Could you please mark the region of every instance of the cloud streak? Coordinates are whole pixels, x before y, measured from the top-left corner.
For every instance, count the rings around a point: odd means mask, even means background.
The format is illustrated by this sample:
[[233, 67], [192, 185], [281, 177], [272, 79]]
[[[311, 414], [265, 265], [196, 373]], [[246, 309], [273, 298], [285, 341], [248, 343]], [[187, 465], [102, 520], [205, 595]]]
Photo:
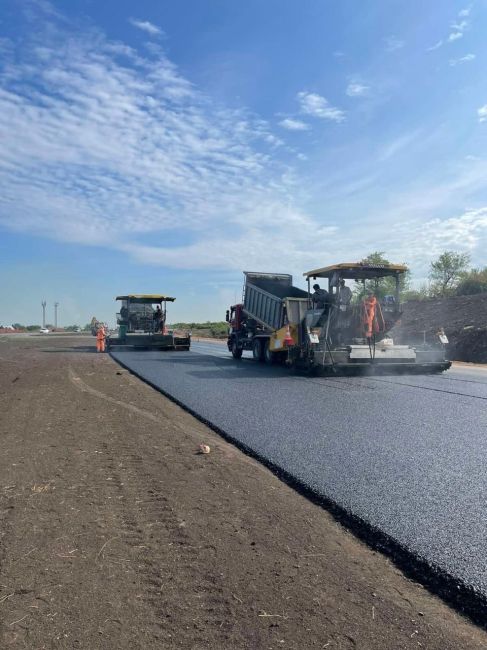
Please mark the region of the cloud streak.
[[483, 122], [487, 121], [487, 104], [485, 104], [477, 110], [477, 114], [479, 119], [479, 122]]
[[331, 105], [326, 98], [318, 94], [305, 91], [298, 92], [297, 98], [300, 105], [300, 109], [301, 113], [318, 118], [337, 122], [341, 122], [345, 120], [345, 114], [342, 110]]
[[371, 89], [365, 85], [358, 82], [350, 82], [347, 87], [346, 94], [350, 97], [361, 97], [367, 95]]
[[148, 21], [138, 20], [133, 18], [129, 20], [132, 25], [140, 30], [144, 31], [152, 36], [158, 36], [163, 34], [163, 31], [159, 27], [152, 23]]
[[468, 7], [458, 12], [459, 22], [452, 22], [450, 26], [451, 31], [446, 40], [441, 39], [434, 45], [426, 49], [429, 52], [438, 49], [445, 43], [452, 43], [463, 38], [465, 32], [469, 27], [470, 23], [468, 19], [471, 11], [471, 7]]
[[475, 60], [476, 56], [475, 54], [470, 53], [466, 55], [457, 59], [451, 59], [450, 62], [450, 66], [454, 67], [454, 66], [466, 63]]
[[285, 118], [279, 122], [279, 125], [284, 128], [291, 131], [305, 131], [310, 129], [309, 125], [304, 122], [303, 121], [291, 118]]

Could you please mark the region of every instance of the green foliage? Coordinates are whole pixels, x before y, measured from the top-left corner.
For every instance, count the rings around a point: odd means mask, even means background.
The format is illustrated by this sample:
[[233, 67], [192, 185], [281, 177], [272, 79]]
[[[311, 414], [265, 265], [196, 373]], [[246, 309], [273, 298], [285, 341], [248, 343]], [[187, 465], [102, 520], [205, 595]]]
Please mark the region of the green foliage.
[[[364, 283], [360, 281], [355, 282], [354, 294], [356, 300], [360, 300], [366, 295], [368, 291], [371, 291], [380, 299], [387, 295], [395, 295], [396, 287], [396, 281], [394, 277], [386, 277], [374, 280], [368, 280]], [[383, 265], [392, 263], [385, 257], [384, 251], [375, 251], [362, 260], [360, 263], [372, 265]], [[404, 300], [404, 293], [408, 291], [410, 286], [410, 270], [400, 275], [400, 299]]]
[[459, 284], [462, 277], [467, 271], [467, 268], [470, 261], [470, 257], [468, 253], [457, 253], [453, 251], [445, 251], [435, 261], [431, 262], [429, 275], [431, 282], [431, 294], [437, 296], [445, 296], [452, 295]]
[[17, 330], [21, 330], [25, 329], [25, 326], [19, 323], [14, 323], [13, 322], [12, 327]]
[[430, 291], [428, 285], [423, 285], [418, 289], [409, 289], [403, 292], [400, 299], [404, 302], [412, 300], [427, 300], [430, 296]]
[[181, 322], [168, 325], [172, 329], [190, 330], [194, 335], [207, 336], [217, 338], [222, 338], [227, 336], [228, 330], [228, 324], [224, 321], [212, 322], [208, 321], [203, 323], [185, 323]]
[[41, 327], [41, 325], [27, 325], [25, 329], [30, 332], [31, 331], [38, 331]]
[[82, 329], [82, 331], [87, 331], [91, 332], [92, 327], [91, 323], [89, 323], [85, 325]]
[[[418, 289], [410, 289], [410, 272], [405, 273], [400, 280], [400, 301], [417, 300], [423, 300], [434, 297], [440, 297], [452, 295], [470, 295], [487, 292], [487, 267], [479, 269], [467, 269], [471, 259], [468, 253], [458, 253], [454, 251], [444, 251], [437, 259], [431, 262], [429, 277], [431, 282], [429, 286], [423, 285]], [[364, 284], [358, 281], [355, 283], [354, 298], [357, 301], [363, 298], [367, 291], [372, 291], [380, 298], [386, 295], [395, 293], [395, 279], [392, 277], [368, 281]], [[375, 251], [361, 261], [366, 264], [377, 265], [390, 263], [383, 251]]]
[[459, 282], [456, 288], [456, 295], [472, 295], [480, 293], [487, 292], [487, 266], [482, 269], [471, 269], [470, 271], [463, 273]]
[[64, 328], [65, 331], [70, 332], [77, 332], [79, 328], [80, 329], [78, 325], [69, 325]]

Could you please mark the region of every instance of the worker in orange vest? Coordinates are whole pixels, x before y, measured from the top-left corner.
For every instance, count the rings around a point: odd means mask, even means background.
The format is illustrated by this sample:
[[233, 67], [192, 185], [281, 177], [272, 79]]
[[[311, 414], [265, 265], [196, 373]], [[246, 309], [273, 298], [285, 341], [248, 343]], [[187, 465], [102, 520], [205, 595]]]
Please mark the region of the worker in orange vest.
[[370, 291], [367, 296], [363, 301], [363, 322], [365, 333], [366, 338], [370, 339], [378, 330], [375, 320], [376, 315], [377, 299]]
[[96, 338], [97, 352], [105, 352], [105, 346], [106, 334], [105, 327], [101, 324], [97, 331]]

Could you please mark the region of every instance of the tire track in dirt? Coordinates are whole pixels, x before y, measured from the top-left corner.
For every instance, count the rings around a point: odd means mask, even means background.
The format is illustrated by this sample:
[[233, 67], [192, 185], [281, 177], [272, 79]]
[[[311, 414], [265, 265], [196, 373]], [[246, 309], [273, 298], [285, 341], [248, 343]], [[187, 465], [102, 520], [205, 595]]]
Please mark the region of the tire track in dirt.
[[[153, 614], [152, 621], [147, 630], [154, 639], [168, 639], [181, 632], [181, 622], [186, 621], [186, 626], [192, 629], [192, 637], [195, 649], [208, 647], [205, 641], [207, 626], [218, 628], [229, 644], [234, 641], [233, 622], [234, 614], [217, 568], [213, 563], [201, 562], [200, 540], [195, 540], [182, 516], [172, 504], [177, 501], [177, 494], [163, 494], [162, 481], [156, 478], [164, 466], [159, 459], [144, 449], [144, 442], [140, 436], [130, 446], [116, 436], [100, 444], [100, 458], [103, 470], [99, 472], [100, 480], [91, 486], [98, 523], [97, 536], [114, 540], [100, 552], [99, 560], [109, 562], [117, 561], [112, 553], [123, 550], [133, 565], [136, 561], [136, 579], [139, 583], [140, 600], [148, 605]], [[90, 386], [69, 367], [69, 380], [80, 390], [123, 408], [136, 415], [161, 425], [161, 418], [146, 410], [114, 398]], [[200, 578], [197, 592], [189, 595], [186, 603], [181, 603], [181, 594], [176, 599], [172, 583], [175, 572], [191, 575], [197, 565]], [[106, 491], [108, 484], [111, 494], [110, 504], [103, 498], [99, 499], [95, 496]], [[106, 521], [110, 521], [110, 533], [106, 529]]]

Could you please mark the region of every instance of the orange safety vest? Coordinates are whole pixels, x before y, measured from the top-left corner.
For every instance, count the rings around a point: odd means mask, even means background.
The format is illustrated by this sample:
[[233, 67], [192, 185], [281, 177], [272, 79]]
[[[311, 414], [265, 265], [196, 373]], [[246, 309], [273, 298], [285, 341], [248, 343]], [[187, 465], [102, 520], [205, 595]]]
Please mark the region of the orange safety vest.
[[364, 299], [362, 303], [363, 309], [363, 322], [365, 333], [366, 338], [372, 338], [373, 334], [378, 332], [379, 328], [375, 318], [376, 314], [377, 302], [377, 298], [374, 296], [369, 296]]
[[106, 336], [105, 329], [104, 327], [100, 327], [97, 331], [96, 337], [98, 341], [105, 340]]

